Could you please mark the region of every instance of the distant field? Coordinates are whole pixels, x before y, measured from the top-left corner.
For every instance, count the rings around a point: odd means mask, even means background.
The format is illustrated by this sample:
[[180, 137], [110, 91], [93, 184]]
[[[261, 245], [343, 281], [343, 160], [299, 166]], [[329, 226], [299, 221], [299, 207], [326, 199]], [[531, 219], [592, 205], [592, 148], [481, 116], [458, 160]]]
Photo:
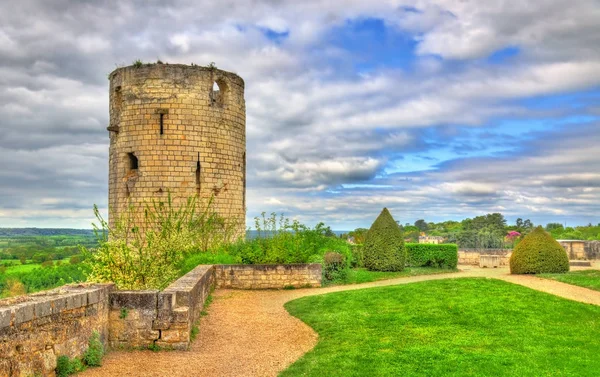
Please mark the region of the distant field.
[[[22, 273], [26, 273], [31, 271], [37, 268], [42, 268], [41, 264], [30, 263], [32, 262], [28, 260], [28, 264], [22, 265], [19, 261], [11, 260], [0, 260], [0, 263], [3, 264], [6, 262], [10, 263], [14, 263], [14, 265], [8, 267], [5, 273], [7, 276], [16, 275]], [[68, 264], [70, 259], [71, 258], [66, 258], [60, 261], [63, 264]], [[54, 261], [55, 266], [57, 261]]]

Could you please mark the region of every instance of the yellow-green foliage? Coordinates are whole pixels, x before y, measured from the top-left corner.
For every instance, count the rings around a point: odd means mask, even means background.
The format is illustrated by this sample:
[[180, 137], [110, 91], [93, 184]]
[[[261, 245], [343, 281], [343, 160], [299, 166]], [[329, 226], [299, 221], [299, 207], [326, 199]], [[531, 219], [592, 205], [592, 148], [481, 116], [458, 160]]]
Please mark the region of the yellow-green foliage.
[[402, 231], [397, 224], [388, 210], [384, 208], [369, 230], [365, 238], [363, 253], [364, 263], [365, 267], [369, 270], [376, 271], [400, 271], [404, 269], [405, 265], [406, 255]]
[[95, 208], [95, 213], [101, 226], [94, 226], [99, 238], [98, 249], [90, 251], [84, 250], [84, 254], [90, 254], [88, 259], [91, 269], [88, 281], [113, 281], [119, 289], [162, 289], [179, 276], [179, 265], [187, 255], [193, 252], [202, 251], [228, 242], [236, 224], [227, 224], [212, 208], [210, 202], [206, 207], [194, 198], [189, 198], [186, 204], [179, 206], [173, 205], [170, 195], [167, 202], [153, 201], [144, 205], [144, 211], [137, 211], [132, 208], [113, 222], [111, 228]]
[[535, 229], [526, 236], [514, 249], [510, 261], [510, 269], [512, 274], [560, 273], [569, 271], [569, 259], [564, 249], [558, 242], [553, 239], [551, 235], [543, 230], [541, 226]]

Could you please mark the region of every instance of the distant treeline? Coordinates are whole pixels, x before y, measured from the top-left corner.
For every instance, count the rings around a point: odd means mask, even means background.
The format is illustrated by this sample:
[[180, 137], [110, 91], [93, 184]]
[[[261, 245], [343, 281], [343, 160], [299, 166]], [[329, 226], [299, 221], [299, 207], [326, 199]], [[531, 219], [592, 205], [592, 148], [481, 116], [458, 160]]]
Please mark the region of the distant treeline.
[[62, 235], [85, 236], [94, 236], [93, 230], [89, 229], [80, 229], [58, 228], [0, 228], [0, 237], [33, 236], [43, 236]]

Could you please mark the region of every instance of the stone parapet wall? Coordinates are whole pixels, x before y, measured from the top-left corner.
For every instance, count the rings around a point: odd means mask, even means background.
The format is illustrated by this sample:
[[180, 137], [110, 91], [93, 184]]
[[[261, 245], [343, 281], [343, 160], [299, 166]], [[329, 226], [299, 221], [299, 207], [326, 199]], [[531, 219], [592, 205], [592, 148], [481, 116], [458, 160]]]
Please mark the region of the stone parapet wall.
[[458, 250], [458, 265], [473, 265], [480, 266], [480, 255], [500, 255], [500, 266], [508, 266], [510, 257], [512, 254], [512, 250], [502, 249], [476, 250], [466, 250]]
[[94, 331], [99, 332], [102, 343], [106, 343], [108, 332], [108, 296], [114, 285], [106, 284], [102, 285], [87, 285], [67, 286], [41, 293], [0, 301], [0, 376], [54, 376], [57, 358], [63, 355], [73, 358], [82, 356], [88, 346], [88, 341]]
[[0, 376], [54, 376], [57, 358], [63, 355], [73, 358], [81, 357], [87, 349], [89, 339], [94, 331], [98, 332], [103, 343], [111, 349], [159, 347], [182, 350], [189, 348], [192, 329], [199, 319], [207, 298], [214, 287], [246, 289], [274, 289], [312, 287], [321, 287], [322, 269], [321, 264], [288, 264], [284, 265], [200, 265], [162, 291], [155, 290], [137, 291], [115, 291], [113, 284], [79, 285], [67, 286], [45, 292], [0, 301]]
[[146, 348], [154, 345], [174, 349], [188, 349], [190, 342], [190, 335], [192, 327], [199, 318], [205, 302], [213, 287], [215, 279], [213, 266], [198, 266], [192, 271], [176, 281], [162, 291], [153, 290], [145, 291], [121, 291], [113, 292], [110, 296], [110, 307], [109, 344], [112, 349], [131, 348]]
[[321, 264], [289, 264], [269, 265], [265, 264], [263, 265], [219, 265], [215, 266], [216, 274], [216, 284], [218, 288], [251, 289], [280, 289], [292, 287], [296, 288], [309, 287], [320, 287], [322, 282], [322, 268]]

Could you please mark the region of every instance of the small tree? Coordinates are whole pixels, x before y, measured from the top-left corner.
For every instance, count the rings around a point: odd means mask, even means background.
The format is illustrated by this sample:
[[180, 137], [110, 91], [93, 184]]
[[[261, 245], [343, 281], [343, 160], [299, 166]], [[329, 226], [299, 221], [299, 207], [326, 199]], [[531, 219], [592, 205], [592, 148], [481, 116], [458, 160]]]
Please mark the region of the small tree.
[[403, 270], [405, 266], [406, 254], [404, 246], [403, 234], [387, 208], [384, 208], [369, 230], [365, 238], [364, 249], [364, 264], [367, 269], [377, 271], [399, 271]]
[[98, 241], [98, 247], [94, 250], [88, 250], [82, 247], [82, 251], [91, 270], [88, 280], [102, 282], [113, 281], [119, 289], [162, 289], [179, 276], [178, 265], [188, 253], [203, 252], [229, 242], [236, 224], [226, 222], [212, 207], [212, 201], [205, 205], [194, 197], [190, 198], [181, 205], [175, 205], [169, 194], [167, 202], [153, 200], [144, 204], [141, 211], [131, 206], [109, 227], [108, 222], [102, 218], [96, 205], [94, 211], [100, 225], [93, 224]]
[[545, 231], [539, 226], [522, 239], [514, 249], [510, 259], [510, 266], [511, 274], [527, 274], [550, 273], [560, 273], [569, 271], [569, 260], [564, 248]]

